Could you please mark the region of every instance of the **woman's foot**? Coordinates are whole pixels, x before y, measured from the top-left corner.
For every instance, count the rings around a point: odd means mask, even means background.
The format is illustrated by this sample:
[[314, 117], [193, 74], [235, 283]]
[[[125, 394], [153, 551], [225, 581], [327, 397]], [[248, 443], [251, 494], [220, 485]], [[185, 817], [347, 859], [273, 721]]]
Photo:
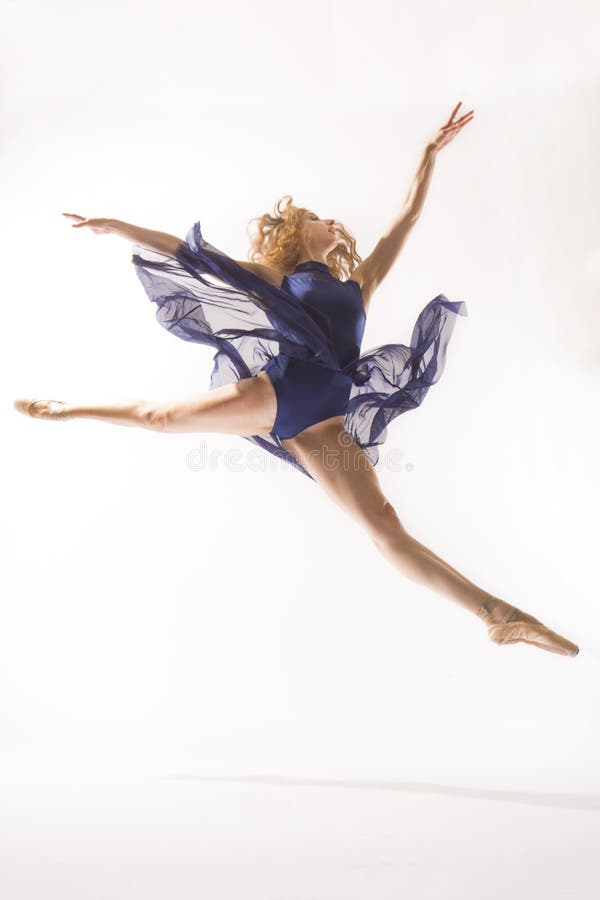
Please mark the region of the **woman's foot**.
[[72, 417], [68, 404], [57, 400], [44, 400], [18, 399], [14, 401], [14, 408], [19, 412], [32, 417], [37, 418], [60, 420], [68, 419]]
[[483, 604], [478, 613], [488, 628], [488, 634], [491, 640], [498, 644], [508, 644], [524, 642], [561, 655], [576, 656], [579, 651], [578, 646], [545, 626], [536, 618], [505, 602], [493, 597], [489, 602]]

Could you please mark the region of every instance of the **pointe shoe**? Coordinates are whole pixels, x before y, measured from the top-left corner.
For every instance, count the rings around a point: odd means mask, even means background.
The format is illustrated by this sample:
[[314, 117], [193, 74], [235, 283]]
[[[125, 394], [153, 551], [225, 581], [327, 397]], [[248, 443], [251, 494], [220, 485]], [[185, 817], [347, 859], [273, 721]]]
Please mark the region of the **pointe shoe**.
[[548, 651], [572, 657], [576, 656], [580, 651], [578, 646], [545, 626], [538, 620], [515, 607], [511, 609], [502, 621], [490, 621], [490, 614], [483, 605], [478, 612], [478, 616], [483, 619], [488, 628], [488, 635], [493, 642], [501, 645], [521, 642], [528, 643]]
[[[56, 400], [24, 399], [18, 399], [14, 401], [14, 407], [17, 411], [29, 416], [36, 418], [63, 420], [72, 418], [72, 413], [65, 408], [60, 408], [68, 406], [64, 402]], [[44, 403], [48, 405], [43, 412], [41, 409], [35, 410], [35, 405]]]

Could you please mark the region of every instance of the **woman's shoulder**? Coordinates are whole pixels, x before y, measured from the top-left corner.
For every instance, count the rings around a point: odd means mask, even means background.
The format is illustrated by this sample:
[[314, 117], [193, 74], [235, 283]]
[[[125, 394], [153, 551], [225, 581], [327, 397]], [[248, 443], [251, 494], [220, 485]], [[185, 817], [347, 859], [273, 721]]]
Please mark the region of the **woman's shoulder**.
[[251, 262], [244, 260], [235, 260], [238, 264], [247, 271], [249, 271], [262, 278], [266, 281], [278, 287], [280, 287], [283, 281], [283, 274], [278, 270], [272, 267], [263, 264]]

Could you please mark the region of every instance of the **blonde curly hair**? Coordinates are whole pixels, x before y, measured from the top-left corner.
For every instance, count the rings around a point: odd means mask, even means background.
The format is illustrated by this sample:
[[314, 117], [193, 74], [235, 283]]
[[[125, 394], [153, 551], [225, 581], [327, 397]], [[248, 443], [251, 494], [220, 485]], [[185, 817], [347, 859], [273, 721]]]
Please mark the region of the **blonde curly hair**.
[[[296, 268], [304, 247], [304, 214], [311, 211], [293, 204], [291, 195], [285, 195], [276, 202], [273, 215], [266, 213], [250, 220], [248, 230], [251, 240], [251, 246], [248, 256], [250, 262], [257, 262], [276, 268], [284, 274], [289, 274]], [[349, 278], [356, 267], [362, 260], [356, 250], [356, 240], [342, 224], [336, 223], [336, 231], [340, 238], [337, 245], [328, 255], [326, 263], [332, 275], [342, 281]], [[256, 221], [258, 232], [254, 237], [250, 232], [250, 224]]]

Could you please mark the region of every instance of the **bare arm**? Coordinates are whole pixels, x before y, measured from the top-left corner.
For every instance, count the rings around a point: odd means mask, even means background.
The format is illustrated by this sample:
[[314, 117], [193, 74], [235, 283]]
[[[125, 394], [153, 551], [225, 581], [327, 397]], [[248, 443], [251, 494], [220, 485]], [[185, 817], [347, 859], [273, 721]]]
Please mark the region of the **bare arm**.
[[75, 214], [62, 212], [62, 215], [69, 219], [76, 220], [70, 224], [75, 228], [90, 228], [94, 233], [103, 234], [114, 233], [138, 244], [146, 248], [168, 256], [174, 256], [177, 248], [184, 241], [168, 233], [142, 228], [116, 219], [102, 218], [93, 218], [85, 217]]
[[404, 202], [404, 206], [403, 210], [405, 214], [414, 220], [418, 217], [423, 207], [427, 194], [433, 173], [435, 161], [437, 156], [437, 147], [432, 143], [428, 143], [425, 147], [422, 153], [415, 173], [412, 180]]
[[423, 152], [400, 213], [381, 237], [373, 250], [352, 273], [352, 279], [359, 281], [366, 308], [369, 304], [372, 294], [389, 272], [399, 255], [409, 234], [418, 218], [424, 203], [433, 172], [436, 155], [436, 147], [428, 142]]
[[438, 151], [452, 140], [456, 135], [473, 117], [473, 109], [455, 121], [454, 118], [462, 102], [461, 100], [454, 109], [447, 121], [427, 143], [423, 151], [415, 174], [412, 180], [400, 214], [380, 239], [372, 252], [352, 273], [352, 278], [359, 282], [366, 308], [374, 291], [389, 271], [396, 260], [410, 232], [421, 213], [431, 180]]
[[148, 229], [144, 228], [114, 219], [108, 219], [107, 232], [115, 234], [140, 245], [146, 248], [165, 255], [174, 257], [177, 247], [183, 242], [181, 238], [176, 237], [168, 233]]
[[[107, 226], [108, 231], [133, 241], [151, 250], [173, 257], [177, 248], [184, 241], [168, 233], [146, 229], [117, 220], [109, 219]], [[235, 260], [242, 268], [255, 274], [272, 284], [279, 285], [281, 281], [281, 275], [274, 269], [264, 265], [243, 260]]]
[[[113, 233], [153, 251], [169, 256], [174, 257], [178, 246], [186, 242], [168, 233], [142, 228], [116, 219], [102, 218], [87, 218], [76, 214], [61, 213], [67, 218], [76, 220], [71, 225], [75, 228], [87, 227], [96, 233], [103, 234]], [[280, 286], [282, 279], [281, 273], [277, 270], [268, 266], [243, 260], [234, 260], [244, 269], [255, 274], [271, 284]]]
[[[181, 239], [168, 233], [142, 228], [116, 219], [102, 218], [88, 218], [75, 214], [62, 212], [62, 216], [75, 220], [72, 224], [73, 228], [89, 227], [94, 233], [103, 234], [114, 233], [126, 239], [158, 253], [175, 258], [177, 248], [186, 242]], [[276, 268], [244, 260], [234, 260], [239, 266], [261, 278], [272, 285], [281, 286], [282, 282], [282, 275]]]

